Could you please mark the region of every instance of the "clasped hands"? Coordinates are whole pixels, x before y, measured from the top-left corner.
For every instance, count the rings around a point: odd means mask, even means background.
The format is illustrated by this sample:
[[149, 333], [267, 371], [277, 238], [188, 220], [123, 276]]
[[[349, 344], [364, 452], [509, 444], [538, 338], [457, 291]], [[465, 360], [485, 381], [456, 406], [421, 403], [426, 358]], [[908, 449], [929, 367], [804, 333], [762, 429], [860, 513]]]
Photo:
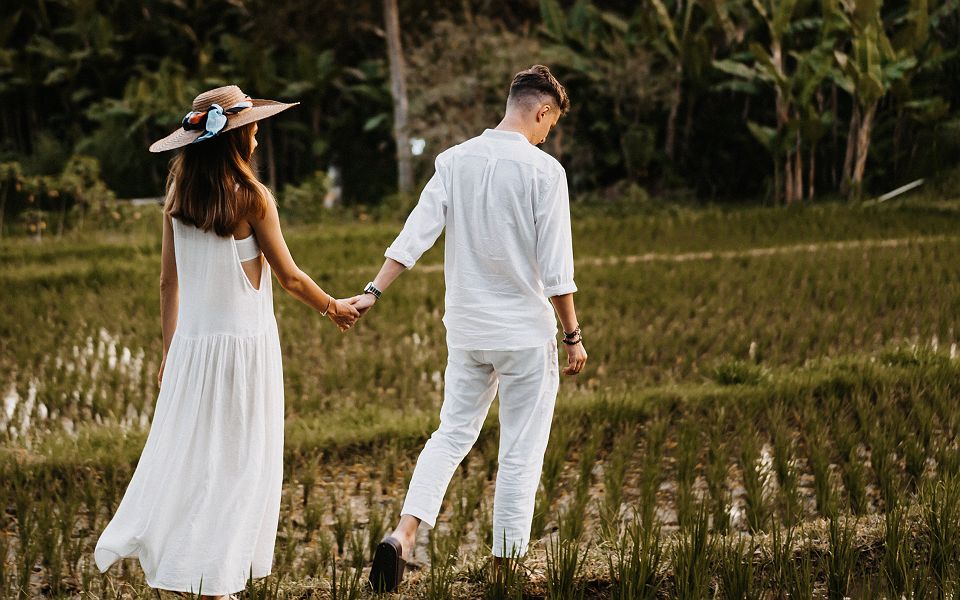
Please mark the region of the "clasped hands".
[[341, 332], [345, 332], [353, 326], [359, 318], [363, 316], [373, 305], [377, 299], [373, 294], [368, 293], [364, 293], [353, 297], [345, 299], [337, 299], [333, 300], [327, 312], [327, 316], [337, 325]]

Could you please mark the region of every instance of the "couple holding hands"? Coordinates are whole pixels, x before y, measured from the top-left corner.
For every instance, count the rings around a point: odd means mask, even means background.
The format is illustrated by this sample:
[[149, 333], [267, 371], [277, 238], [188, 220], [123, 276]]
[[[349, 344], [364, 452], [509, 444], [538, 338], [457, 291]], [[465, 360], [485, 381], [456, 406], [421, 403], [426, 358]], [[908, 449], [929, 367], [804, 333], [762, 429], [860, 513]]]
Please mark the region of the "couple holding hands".
[[561, 322], [566, 358], [563, 374], [576, 375], [587, 361], [573, 300], [576, 291], [566, 173], [558, 161], [538, 148], [570, 104], [565, 90], [545, 66], [535, 65], [513, 77], [503, 119], [496, 127], [438, 154], [432, 176], [398, 236], [385, 252], [386, 261], [361, 294], [341, 301], [330, 296], [296, 265], [283, 238], [275, 200], [251, 167], [258, 121], [296, 105], [249, 98], [236, 85], [214, 89], [197, 96], [180, 129], [150, 146], [153, 152], [180, 148], [171, 163], [164, 208], [160, 287], [164, 354], [158, 377], [160, 388], [148, 437], [126, 493], [96, 544], [95, 562], [102, 573], [121, 558], [138, 557], [149, 587], [221, 598], [243, 590], [248, 579], [270, 575], [279, 518], [283, 470], [284, 398], [280, 346], [271, 290], [272, 272], [284, 290], [330, 319], [344, 332], [375, 306], [400, 274], [411, 268], [445, 228], [445, 316], [448, 351], [439, 427], [429, 438], [418, 458], [395, 529], [377, 546], [369, 578], [375, 591], [393, 591], [400, 583], [420, 526], [434, 527], [451, 476], [475, 442], [498, 390], [500, 434], [491, 544], [495, 563], [527, 552], [535, 501], [559, 383], [557, 317]]

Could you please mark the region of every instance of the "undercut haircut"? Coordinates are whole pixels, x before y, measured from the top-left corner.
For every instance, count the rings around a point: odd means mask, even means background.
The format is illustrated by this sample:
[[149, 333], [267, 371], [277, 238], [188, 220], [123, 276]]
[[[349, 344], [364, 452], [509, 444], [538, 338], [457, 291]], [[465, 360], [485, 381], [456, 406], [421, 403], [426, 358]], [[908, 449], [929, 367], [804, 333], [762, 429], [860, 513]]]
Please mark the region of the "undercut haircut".
[[547, 66], [541, 65], [535, 65], [516, 74], [511, 84], [508, 97], [508, 103], [522, 103], [529, 100], [540, 101], [543, 96], [547, 96], [558, 108], [562, 117], [569, 109], [570, 102], [564, 87], [553, 75]]

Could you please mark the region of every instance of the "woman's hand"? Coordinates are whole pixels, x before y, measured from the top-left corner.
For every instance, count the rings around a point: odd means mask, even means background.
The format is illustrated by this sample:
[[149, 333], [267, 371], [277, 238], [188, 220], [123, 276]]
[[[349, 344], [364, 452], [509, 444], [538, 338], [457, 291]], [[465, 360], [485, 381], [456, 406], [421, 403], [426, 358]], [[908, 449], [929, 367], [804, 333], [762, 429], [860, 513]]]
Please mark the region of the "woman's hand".
[[327, 311], [327, 315], [338, 327], [343, 332], [349, 329], [356, 321], [360, 316], [359, 311], [347, 302], [343, 300], [331, 299], [330, 305]]

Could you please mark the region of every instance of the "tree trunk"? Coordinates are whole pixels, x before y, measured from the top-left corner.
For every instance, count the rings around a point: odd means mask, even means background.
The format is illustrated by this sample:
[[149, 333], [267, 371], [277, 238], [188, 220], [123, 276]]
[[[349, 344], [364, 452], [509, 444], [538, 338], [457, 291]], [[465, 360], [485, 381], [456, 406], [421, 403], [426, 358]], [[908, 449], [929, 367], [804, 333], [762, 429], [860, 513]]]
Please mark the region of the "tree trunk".
[[862, 192], [862, 186], [865, 168], [870, 146], [872, 129], [872, 124], [876, 111], [878, 103], [875, 101], [868, 107], [863, 114], [856, 141], [857, 149], [857, 155], [852, 178], [854, 195], [859, 198]]
[[775, 153], [773, 157], [774, 169], [773, 194], [773, 206], [780, 206], [781, 190], [781, 164], [779, 159]]
[[398, 191], [405, 195], [413, 192], [413, 175], [408, 126], [408, 103], [406, 87], [404, 60], [401, 41], [397, 0], [384, 0], [385, 28], [393, 103], [394, 131], [398, 169]]
[[802, 202], [803, 198], [803, 166], [801, 142], [801, 136], [798, 129], [797, 134], [795, 156], [795, 169], [794, 182], [795, 186], [794, 193], [794, 202]]
[[794, 184], [793, 179], [794, 173], [792, 157], [792, 153], [788, 152], [784, 162], [784, 203], [789, 206], [793, 203]]
[[815, 168], [816, 162], [816, 143], [812, 141], [809, 156], [808, 176], [807, 197], [809, 200], [813, 200], [815, 193], [815, 178], [816, 172]]
[[677, 58], [678, 62], [675, 68], [675, 73], [676, 79], [670, 102], [670, 107], [666, 129], [665, 152], [668, 158], [673, 161], [675, 155], [676, 133], [676, 123], [679, 110], [682, 99], [682, 80], [683, 78], [682, 65]]
[[838, 185], [838, 175], [837, 171], [838, 155], [838, 129], [837, 125], [838, 121], [837, 117], [838, 113], [838, 94], [836, 84], [833, 84], [831, 94], [832, 111], [833, 117], [831, 126], [832, 132], [832, 150], [831, 173], [833, 188], [836, 189]]
[[855, 99], [854, 99], [852, 112], [848, 131], [841, 183], [841, 194], [849, 197], [852, 180], [853, 167], [857, 145], [856, 140], [859, 127], [860, 115], [859, 106]]

